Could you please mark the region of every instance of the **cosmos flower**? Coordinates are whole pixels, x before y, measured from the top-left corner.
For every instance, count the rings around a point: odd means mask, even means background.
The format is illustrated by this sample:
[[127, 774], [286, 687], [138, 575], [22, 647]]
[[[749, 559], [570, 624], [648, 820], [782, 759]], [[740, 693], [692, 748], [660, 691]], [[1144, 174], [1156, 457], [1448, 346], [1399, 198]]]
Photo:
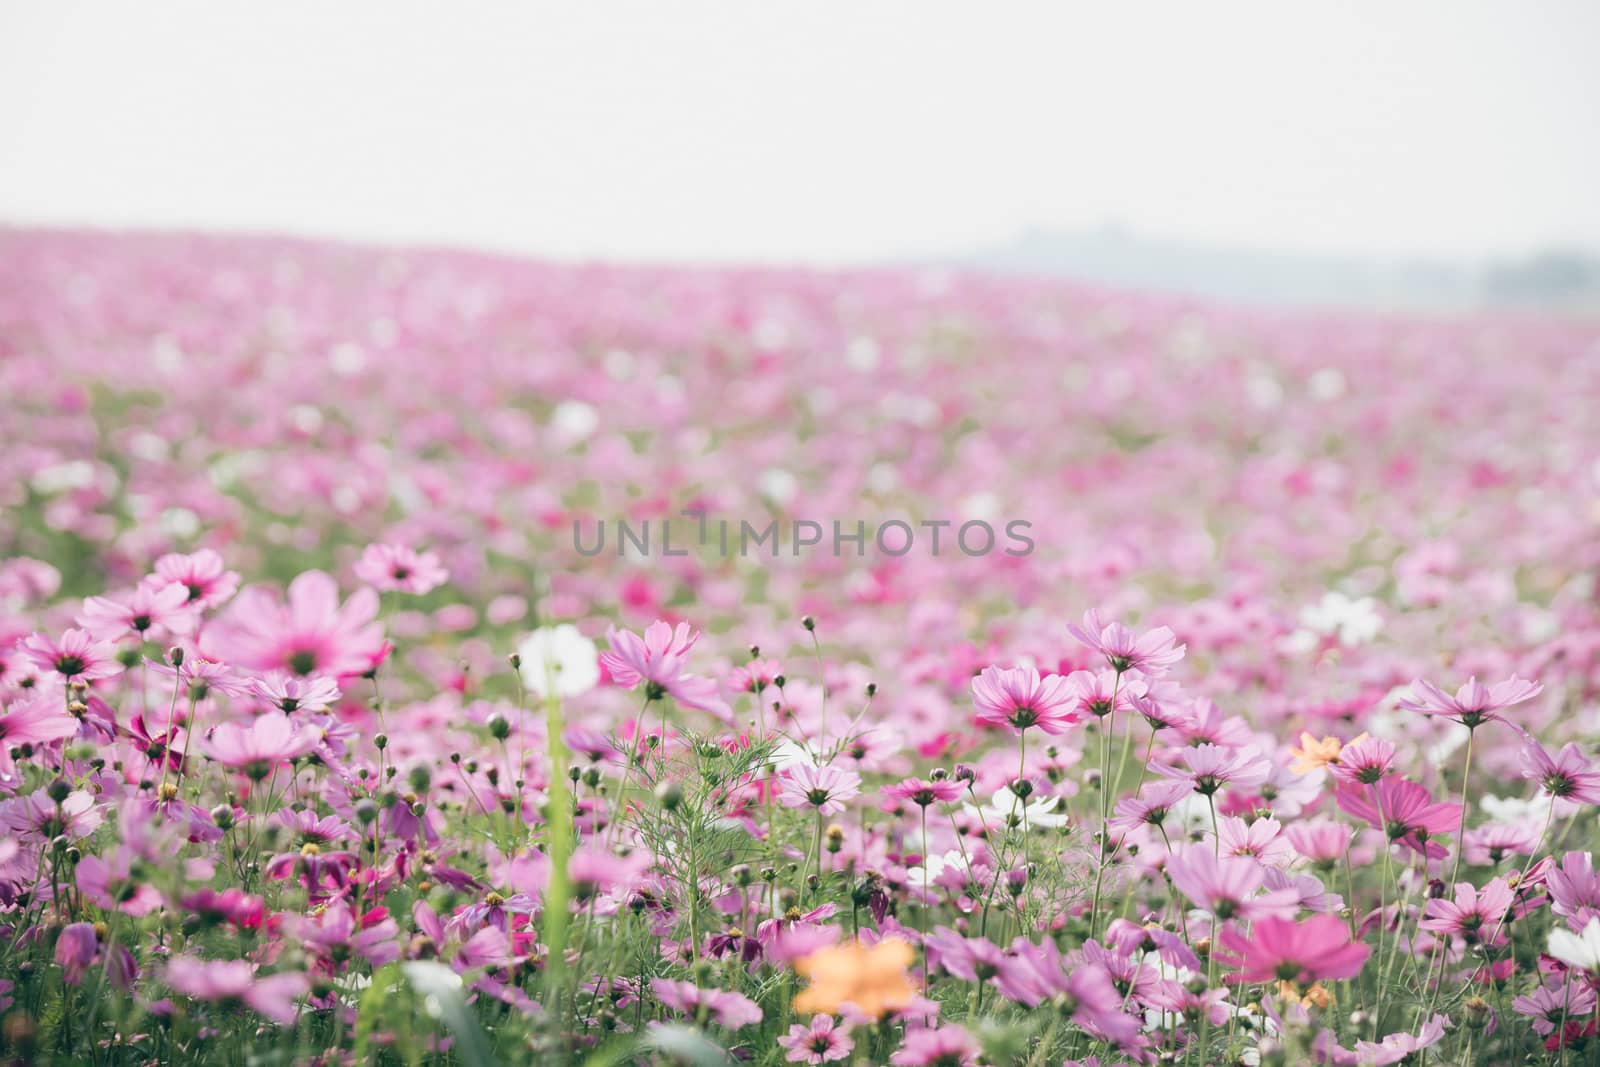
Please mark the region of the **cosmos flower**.
[[721, 989], [704, 989], [691, 982], [656, 978], [651, 981], [651, 990], [662, 1005], [673, 1011], [695, 1018], [703, 1011], [710, 1021], [727, 1029], [734, 1030], [761, 1022], [763, 1013], [759, 1006], [741, 994]]
[[224, 960], [204, 961], [191, 956], [176, 956], [168, 961], [163, 978], [172, 990], [191, 999], [241, 1003], [281, 1026], [293, 1025], [298, 1015], [297, 1003], [309, 990], [309, 979], [304, 973], [284, 972], [263, 976], [257, 974], [253, 965], [243, 960]]
[[854, 1043], [848, 1035], [848, 1030], [837, 1025], [831, 1015], [814, 1015], [809, 1024], [800, 1023], [792, 1024], [786, 1036], [778, 1038], [778, 1044], [787, 1050], [786, 1058], [789, 1062], [816, 1065], [846, 1059], [854, 1048]]
[[1378, 786], [1358, 789], [1339, 789], [1334, 796], [1340, 808], [1384, 832], [1390, 841], [1398, 841], [1419, 852], [1424, 851], [1430, 835], [1454, 832], [1460, 827], [1462, 805], [1449, 802], [1434, 802], [1425, 787], [1403, 779], [1385, 778]]
[[562, 624], [552, 627], [541, 627], [528, 636], [518, 647], [521, 677], [527, 689], [542, 699], [552, 694], [564, 699], [577, 697], [593, 689], [600, 679], [599, 659], [596, 645], [571, 624]]
[[1195, 905], [1208, 911], [1220, 920], [1238, 918], [1247, 920], [1265, 916], [1292, 916], [1299, 906], [1298, 893], [1292, 889], [1263, 891], [1266, 878], [1266, 868], [1255, 858], [1224, 855], [1217, 858], [1208, 847], [1201, 846], [1186, 849], [1168, 862], [1167, 871], [1175, 887]]
[[1080, 643], [1104, 656], [1108, 664], [1119, 674], [1137, 670], [1148, 677], [1158, 677], [1164, 674], [1185, 655], [1186, 646], [1177, 644], [1173, 633], [1168, 627], [1158, 627], [1136, 637], [1130, 629], [1120, 623], [1102, 623], [1097, 611], [1092, 609], [1085, 613], [1081, 626], [1069, 625], [1068, 630]]
[[824, 817], [844, 811], [846, 803], [860, 794], [861, 778], [857, 773], [832, 766], [812, 767], [801, 764], [791, 767], [779, 781], [779, 799], [784, 806], [792, 808], [811, 807]]
[[982, 1048], [974, 1035], [959, 1025], [945, 1024], [940, 1026], [908, 1029], [901, 1047], [890, 1056], [890, 1063], [895, 1067], [976, 1067]]
[[228, 571], [221, 556], [211, 549], [202, 549], [192, 554], [170, 553], [159, 558], [154, 565], [155, 575], [167, 582], [179, 585], [185, 589], [189, 606], [198, 609], [208, 609], [217, 607], [229, 600], [238, 590], [240, 578], [236, 572]]
[[1550, 956], [1578, 970], [1600, 976], [1600, 917], [1590, 918], [1578, 934], [1560, 927], [1550, 931], [1547, 947]]
[[897, 938], [886, 938], [869, 948], [856, 939], [839, 946], [827, 947], [794, 961], [794, 969], [810, 983], [794, 1000], [794, 1011], [806, 1014], [838, 1014], [847, 1004], [865, 1016], [876, 1018], [910, 1005], [918, 993], [907, 972], [914, 955], [911, 945]]
[[417, 595], [424, 595], [444, 584], [450, 577], [435, 553], [429, 552], [420, 553], [407, 546], [391, 544], [372, 544], [367, 547], [355, 565], [354, 572], [358, 579], [381, 592], [402, 592]]
[[122, 672], [124, 667], [117, 657], [117, 649], [113, 643], [99, 639], [84, 629], [67, 629], [59, 640], [54, 640], [42, 633], [37, 633], [24, 640], [21, 647], [35, 667], [42, 672], [51, 673], [65, 681], [92, 681], [110, 677]]
[[1024, 827], [1033, 828], [1057, 828], [1068, 824], [1070, 816], [1060, 810], [1062, 797], [1046, 794], [1024, 802], [1010, 787], [1002, 787], [993, 794], [990, 801], [982, 807], [966, 804], [962, 809], [969, 815], [979, 820], [981, 824], [995, 829]]
[[923, 808], [938, 803], [949, 803], [959, 800], [965, 790], [961, 783], [951, 778], [928, 780], [917, 778], [909, 778], [882, 788], [881, 792], [883, 796], [914, 804]]
[[186, 587], [162, 581], [158, 584], [146, 582], [120, 597], [95, 596], [87, 598], [77, 618], [78, 624], [99, 640], [112, 640], [129, 634], [140, 640], [158, 640], [166, 634], [188, 634], [195, 622]]
[[1247, 934], [1231, 923], [1223, 927], [1214, 953], [1219, 963], [1239, 973], [1228, 976], [1230, 983], [1258, 983], [1273, 981], [1291, 981], [1303, 986], [1319, 981], [1348, 979], [1360, 973], [1371, 951], [1370, 946], [1350, 940], [1349, 928], [1344, 921], [1333, 915], [1314, 915], [1301, 921], [1275, 916], [1262, 917], [1253, 922]]
[[339, 685], [329, 678], [315, 676], [301, 677], [279, 671], [263, 677], [250, 678], [248, 688], [251, 693], [286, 714], [323, 711], [339, 700], [340, 694]]
[[607, 630], [608, 650], [600, 654], [600, 662], [615, 683], [629, 690], [644, 683], [648, 699], [653, 700], [669, 695], [681, 706], [706, 712], [725, 720], [731, 719], [732, 711], [721, 698], [715, 680], [685, 674], [686, 658], [700, 635], [683, 622], [675, 627], [659, 619], [647, 628], [643, 637], [612, 627]]
[[293, 579], [288, 588], [286, 601], [280, 602], [262, 587], [247, 588], [234, 599], [220, 623], [220, 634], [215, 638], [225, 661], [263, 671], [280, 670], [299, 677], [318, 675], [336, 678], [367, 673], [388, 655], [382, 627], [376, 620], [379, 607], [377, 592], [363, 587], [341, 604], [337, 583], [326, 573], [310, 570]]
[[1413, 682], [1413, 689], [1418, 695], [1402, 699], [1398, 704], [1401, 708], [1425, 715], [1449, 717], [1472, 729], [1489, 720], [1506, 721], [1496, 712], [1534, 698], [1542, 691], [1542, 684], [1514, 677], [1486, 688], [1473, 676], [1452, 696], [1424, 679]]
[[[1305, 774], [1337, 764], [1340, 760], [1341, 753], [1345, 745], [1335, 737], [1326, 737], [1319, 740], [1309, 733], [1301, 733], [1299, 746], [1290, 749], [1290, 754], [1296, 758], [1290, 769], [1299, 774]], [[1362, 741], [1368, 736], [1364, 733], [1353, 739], [1352, 744]]]
[[1173, 764], [1152, 764], [1151, 769], [1166, 777], [1189, 782], [1196, 793], [1210, 795], [1225, 787], [1250, 789], [1266, 780], [1271, 770], [1271, 763], [1263, 756], [1210, 744], [1202, 744], [1181, 750]]
[[42, 694], [29, 694], [0, 710], [0, 767], [9, 761], [9, 749], [26, 744], [41, 745], [69, 738], [78, 732], [78, 721], [62, 709], [58, 697]]
[[1480, 889], [1465, 881], [1455, 885], [1453, 898], [1437, 898], [1426, 901], [1423, 918], [1417, 923], [1421, 929], [1459, 936], [1469, 944], [1482, 944], [1497, 947], [1506, 943], [1501, 929], [1516, 897], [1504, 878], [1495, 878]]
[[215, 728], [206, 744], [207, 753], [226, 767], [242, 769], [253, 780], [263, 780], [274, 768], [307, 754], [315, 747], [315, 737], [295, 724], [282, 711], [273, 711], [258, 717], [248, 725], [235, 722], [223, 723]]
[[978, 709], [977, 721], [990, 725], [1009, 727], [1020, 730], [1036, 727], [1049, 734], [1062, 734], [1079, 719], [1072, 709], [1074, 693], [1068, 678], [1061, 675], [1049, 675], [1042, 678], [1033, 667], [1003, 668], [986, 667], [972, 682], [973, 697]]
[[1556, 757], [1551, 757], [1537, 741], [1530, 737], [1526, 741], [1520, 755], [1523, 777], [1536, 781], [1545, 795], [1578, 804], [1600, 804], [1600, 773], [1575, 742], [1566, 744]]

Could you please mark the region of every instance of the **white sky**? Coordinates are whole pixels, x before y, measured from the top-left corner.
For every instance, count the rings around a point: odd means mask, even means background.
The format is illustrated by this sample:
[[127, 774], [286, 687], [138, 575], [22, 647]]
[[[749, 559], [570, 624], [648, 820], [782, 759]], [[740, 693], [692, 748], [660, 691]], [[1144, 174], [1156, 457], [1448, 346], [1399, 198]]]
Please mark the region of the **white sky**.
[[0, 221], [266, 229], [369, 239], [443, 241], [567, 256], [778, 259], [829, 262], [949, 251], [1002, 240], [1029, 224], [1075, 227], [1116, 221], [1146, 233], [1300, 250], [1471, 256], [1519, 251], [1548, 242], [1600, 242], [1600, 4], [1475, 2], [1298, 4], [706, 3], [575, 4], [310, 2], [0, 3]]

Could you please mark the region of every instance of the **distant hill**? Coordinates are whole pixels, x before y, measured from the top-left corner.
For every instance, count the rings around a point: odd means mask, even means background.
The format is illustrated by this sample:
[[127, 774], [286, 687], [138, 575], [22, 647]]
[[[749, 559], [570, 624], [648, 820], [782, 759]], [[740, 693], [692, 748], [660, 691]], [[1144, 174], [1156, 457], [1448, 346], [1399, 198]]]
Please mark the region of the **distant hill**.
[[1113, 284], [1275, 304], [1391, 307], [1468, 308], [1488, 305], [1587, 310], [1600, 309], [1600, 258], [1580, 250], [1552, 249], [1521, 259], [1480, 264], [1423, 260], [1384, 260], [1296, 253], [1146, 237], [1117, 226], [1081, 231], [1028, 230], [1010, 242], [957, 256], [955, 263], [1000, 271], [1076, 278]]

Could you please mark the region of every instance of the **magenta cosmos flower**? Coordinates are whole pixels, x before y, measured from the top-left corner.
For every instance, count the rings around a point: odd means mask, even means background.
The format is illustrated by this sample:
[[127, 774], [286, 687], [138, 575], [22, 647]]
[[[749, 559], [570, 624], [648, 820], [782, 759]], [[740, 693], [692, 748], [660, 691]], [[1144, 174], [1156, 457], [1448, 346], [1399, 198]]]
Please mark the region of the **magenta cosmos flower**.
[[360, 675], [374, 668], [388, 654], [381, 624], [375, 622], [379, 608], [378, 594], [370, 588], [360, 589], [341, 605], [336, 581], [326, 573], [311, 570], [296, 577], [288, 588], [286, 602], [280, 603], [266, 590], [256, 586], [244, 591], [229, 608], [221, 639], [223, 660], [259, 670], [282, 670], [298, 676], [319, 675], [334, 677]]
[[647, 628], [642, 638], [629, 631], [608, 627], [607, 634], [609, 649], [600, 655], [600, 661], [613, 681], [627, 690], [645, 684], [647, 698], [652, 701], [669, 695], [681, 706], [707, 712], [725, 719], [731, 717], [732, 711], [719, 695], [714, 679], [693, 677], [684, 673], [687, 655], [700, 636], [685, 623], [679, 623], [675, 628], [663, 620], [657, 620]]
[[1247, 934], [1230, 924], [1222, 928], [1217, 953], [1218, 962], [1240, 973], [1228, 977], [1230, 982], [1247, 984], [1274, 981], [1292, 981], [1303, 985], [1322, 980], [1340, 980], [1354, 977], [1360, 973], [1370, 953], [1369, 945], [1351, 942], [1346, 923], [1333, 915], [1314, 915], [1300, 922], [1278, 917], [1266, 917], [1256, 920]]
[[354, 568], [357, 578], [381, 592], [400, 592], [423, 595], [444, 584], [448, 579], [448, 573], [433, 552], [419, 553], [410, 547], [390, 544], [374, 544], [368, 546]]
[[1081, 643], [1104, 656], [1111, 667], [1119, 673], [1136, 670], [1153, 677], [1165, 674], [1169, 668], [1183, 658], [1187, 646], [1176, 644], [1173, 632], [1168, 627], [1158, 627], [1136, 637], [1130, 629], [1121, 623], [1102, 623], [1096, 610], [1091, 609], [1084, 614], [1082, 626], [1068, 625], [1068, 631]]
[[1453, 832], [1459, 828], [1462, 811], [1460, 803], [1434, 802], [1425, 787], [1409, 781], [1391, 777], [1383, 780], [1379, 785], [1365, 789], [1339, 789], [1335, 794], [1338, 807], [1383, 831], [1391, 841], [1400, 841], [1415, 851], [1424, 852], [1429, 835]]
[[1041, 676], [1034, 667], [1002, 668], [989, 666], [972, 680], [973, 697], [978, 709], [978, 721], [989, 725], [1010, 727], [1021, 730], [1036, 726], [1048, 734], [1062, 734], [1080, 718], [1074, 709], [1075, 692], [1067, 677], [1060, 675]]
[[861, 778], [857, 773], [830, 766], [812, 767], [803, 764], [791, 767], [779, 785], [779, 799], [784, 806], [794, 808], [813, 807], [823, 816], [830, 816], [845, 810], [846, 803], [860, 794]]
[[227, 767], [242, 769], [249, 778], [259, 781], [264, 778], [276, 767], [311, 752], [317, 740], [311, 733], [297, 726], [281, 711], [273, 711], [259, 717], [248, 725], [230, 722], [215, 727], [205, 747], [212, 757]]
[[1403, 699], [1398, 703], [1401, 708], [1422, 714], [1449, 717], [1470, 728], [1474, 728], [1491, 719], [1504, 721], [1503, 717], [1493, 713], [1536, 697], [1542, 690], [1542, 684], [1514, 677], [1486, 688], [1473, 677], [1452, 696], [1426, 680], [1413, 682], [1413, 689], [1421, 696]]
[[53, 640], [43, 633], [35, 633], [22, 643], [23, 650], [33, 665], [41, 672], [54, 674], [67, 681], [91, 681], [112, 676], [124, 671], [123, 665], [117, 658], [117, 649], [113, 643], [97, 639], [88, 631], [81, 629], [68, 629], [59, 640]]
[[954, 779], [925, 780], [918, 778], [908, 778], [897, 783], [883, 787], [881, 791], [883, 796], [911, 803], [924, 808], [936, 803], [947, 803], [959, 800], [965, 790], [962, 784]]

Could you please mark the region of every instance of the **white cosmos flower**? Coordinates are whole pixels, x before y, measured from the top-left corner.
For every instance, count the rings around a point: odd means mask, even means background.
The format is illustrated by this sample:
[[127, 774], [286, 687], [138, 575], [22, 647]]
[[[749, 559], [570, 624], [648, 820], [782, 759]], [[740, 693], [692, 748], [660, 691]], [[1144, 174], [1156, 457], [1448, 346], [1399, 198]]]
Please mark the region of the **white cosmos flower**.
[[1306, 607], [1300, 613], [1299, 620], [1302, 626], [1322, 635], [1336, 636], [1341, 646], [1354, 647], [1370, 643], [1382, 629], [1383, 622], [1376, 609], [1376, 603], [1370, 596], [1354, 599], [1335, 591], [1326, 592], [1317, 604]]
[[1550, 955], [1573, 967], [1593, 974], [1600, 973], [1600, 918], [1591, 918], [1580, 934], [1574, 934], [1570, 930], [1561, 928], [1552, 930], [1548, 939], [1548, 950]]
[[1008, 788], [1003, 787], [994, 794], [992, 800], [981, 809], [970, 804], [963, 805], [968, 813], [983, 820], [990, 826], [1009, 826], [1014, 817], [1017, 826], [1054, 828], [1066, 825], [1068, 821], [1067, 815], [1055, 812], [1062, 798], [1054, 796], [1045, 796], [1026, 804]]
[[594, 688], [600, 677], [597, 646], [569, 623], [556, 626], [538, 628], [517, 649], [521, 660], [520, 670], [525, 686], [542, 698], [554, 695], [563, 698], [576, 697]]
[[907, 881], [912, 887], [926, 891], [933, 889], [938, 878], [948, 869], [953, 868], [966, 870], [966, 862], [958, 851], [952, 850], [940, 855], [929, 854], [925, 856], [922, 865], [907, 868]]
[[773, 769], [781, 771], [800, 766], [815, 768], [820, 766], [816, 756], [807, 745], [786, 738], [775, 746], [768, 756], [768, 763]]

